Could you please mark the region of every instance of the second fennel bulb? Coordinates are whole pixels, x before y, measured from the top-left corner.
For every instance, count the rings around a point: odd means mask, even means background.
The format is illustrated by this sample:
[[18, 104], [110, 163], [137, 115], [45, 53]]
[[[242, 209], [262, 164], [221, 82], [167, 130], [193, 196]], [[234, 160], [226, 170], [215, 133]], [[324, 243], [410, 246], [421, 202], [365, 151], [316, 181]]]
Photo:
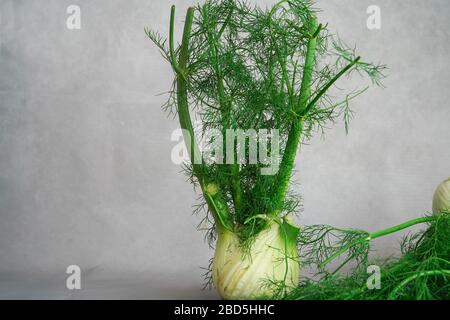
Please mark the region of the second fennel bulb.
[[441, 183], [438, 187], [434, 195], [433, 200], [433, 213], [437, 213], [441, 212], [445, 210], [450, 210], [450, 178], [448, 178], [448, 179]]

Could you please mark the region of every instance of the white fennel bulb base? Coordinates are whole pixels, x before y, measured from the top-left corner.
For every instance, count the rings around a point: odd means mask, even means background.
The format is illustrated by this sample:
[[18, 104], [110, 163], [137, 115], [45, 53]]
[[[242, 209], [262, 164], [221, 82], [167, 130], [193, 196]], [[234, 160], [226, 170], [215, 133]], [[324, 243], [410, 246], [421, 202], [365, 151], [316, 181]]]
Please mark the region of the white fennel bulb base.
[[283, 290], [288, 291], [296, 287], [299, 282], [300, 269], [296, 242], [299, 229], [287, 222], [281, 223], [272, 223], [255, 237], [250, 248], [243, 249], [238, 237], [235, 233], [225, 230], [219, 232], [213, 263], [212, 276], [215, 287], [222, 298], [229, 300], [258, 299], [259, 298], [270, 297], [279, 292], [280, 284]]

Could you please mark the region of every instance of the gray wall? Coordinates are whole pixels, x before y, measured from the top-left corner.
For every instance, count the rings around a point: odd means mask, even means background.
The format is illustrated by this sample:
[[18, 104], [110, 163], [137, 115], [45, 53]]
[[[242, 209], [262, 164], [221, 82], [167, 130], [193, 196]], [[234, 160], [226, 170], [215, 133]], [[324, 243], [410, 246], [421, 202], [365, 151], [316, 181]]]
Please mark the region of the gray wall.
[[[203, 241], [203, 234], [194, 229], [200, 220], [190, 213], [196, 197], [179, 168], [170, 161], [171, 142], [170, 135], [178, 123], [161, 112], [160, 107], [166, 97], [156, 95], [167, 90], [172, 82], [171, 70], [142, 32], [145, 26], [167, 32], [169, 4], [177, 3], [179, 28], [185, 8], [193, 1], [108, 0], [0, 0], [0, 292], [10, 292], [22, 285], [23, 291], [17, 297], [33, 297], [46, 283], [32, 280], [52, 274], [63, 279], [56, 287], [63, 288], [65, 268], [71, 264], [78, 264], [85, 270], [94, 270], [99, 280], [109, 272], [128, 279], [134, 274], [135, 282], [121, 297], [133, 294], [132, 286], [145, 277], [141, 297], [173, 297], [200, 296], [202, 266], [206, 266], [212, 253]], [[392, 225], [420, 215], [430, 209], [433, 191], [440, 181], [450, 176], [449, 120], [450, 78], [449, 67], [450, 3], [445, 0], [422, 1], [366, 0], [321, 0], [317, 6], [323, 9], [320, 17], [350, 43], [357, 43], [361, 54], [369, 60], [381, 61], [389, 66], [386, 90], [376, 89], [357, 99], [353, 105], [357, 113], [347, 137], [341, 124], [328, 131], [325, 139], [318, 137], [303, 149], [297, 160], [299, 190], [304, 198], [304, 210], [300, 224], [323, 223], [374, 230]], [[376, 32], [366, 29], [366, 7], [376, 3], [382, 10], [382, 28]], [[78, 4], [82, 11], [82, 30], [68, 30], [66, 9], [69, 4]], [[392, 253], [400, 238], [395, 236], [377, 242], [378, 254], [385, 255]], [[13, 274], [21, 280], [13, 281]]]

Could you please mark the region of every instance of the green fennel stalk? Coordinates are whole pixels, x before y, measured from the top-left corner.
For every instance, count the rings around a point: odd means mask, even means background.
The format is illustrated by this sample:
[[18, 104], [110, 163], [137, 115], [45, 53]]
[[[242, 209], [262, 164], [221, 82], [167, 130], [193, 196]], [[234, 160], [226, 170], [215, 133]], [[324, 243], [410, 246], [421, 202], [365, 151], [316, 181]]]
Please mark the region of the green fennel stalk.
[[336, 252], [321, 263], [320, 265], [321, 269], [351, 248], [356, 246], [361, 243], [368, 242], [375, 239], [394, 233], [413, 226], [419, 224], [435, 221], [435, 217], [420, 217], [386, 229], [371, 233], [366, 236], [362, 236], [361, 238], [354, 241], [348, 244], [343, 246]]

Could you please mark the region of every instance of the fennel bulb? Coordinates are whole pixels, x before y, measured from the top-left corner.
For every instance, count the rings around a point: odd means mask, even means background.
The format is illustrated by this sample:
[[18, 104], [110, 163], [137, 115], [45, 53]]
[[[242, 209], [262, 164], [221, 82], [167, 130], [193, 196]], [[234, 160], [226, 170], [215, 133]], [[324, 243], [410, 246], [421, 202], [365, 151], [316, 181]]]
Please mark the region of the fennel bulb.
[[225, 229], [219, 233], [213, 264], [212, 274], [214, 285], [222, 298], [231, 300], [254, 299], [273, 296], [282, 290], [286, 293], [297, 286], [299, 282], [300, 268], [296, 240], [299, 229], [286, 221], [281, 224], [273, 222], [256, 236], [249, 248], [244, 249], [237, 235], [230, 231]]
[[439, 213], [445, 210], [450, 210], [450, 178], [448, 178], [448, 179], [442, 182], [438, 187], [434, 195], [433, 200], [433, 213]]

